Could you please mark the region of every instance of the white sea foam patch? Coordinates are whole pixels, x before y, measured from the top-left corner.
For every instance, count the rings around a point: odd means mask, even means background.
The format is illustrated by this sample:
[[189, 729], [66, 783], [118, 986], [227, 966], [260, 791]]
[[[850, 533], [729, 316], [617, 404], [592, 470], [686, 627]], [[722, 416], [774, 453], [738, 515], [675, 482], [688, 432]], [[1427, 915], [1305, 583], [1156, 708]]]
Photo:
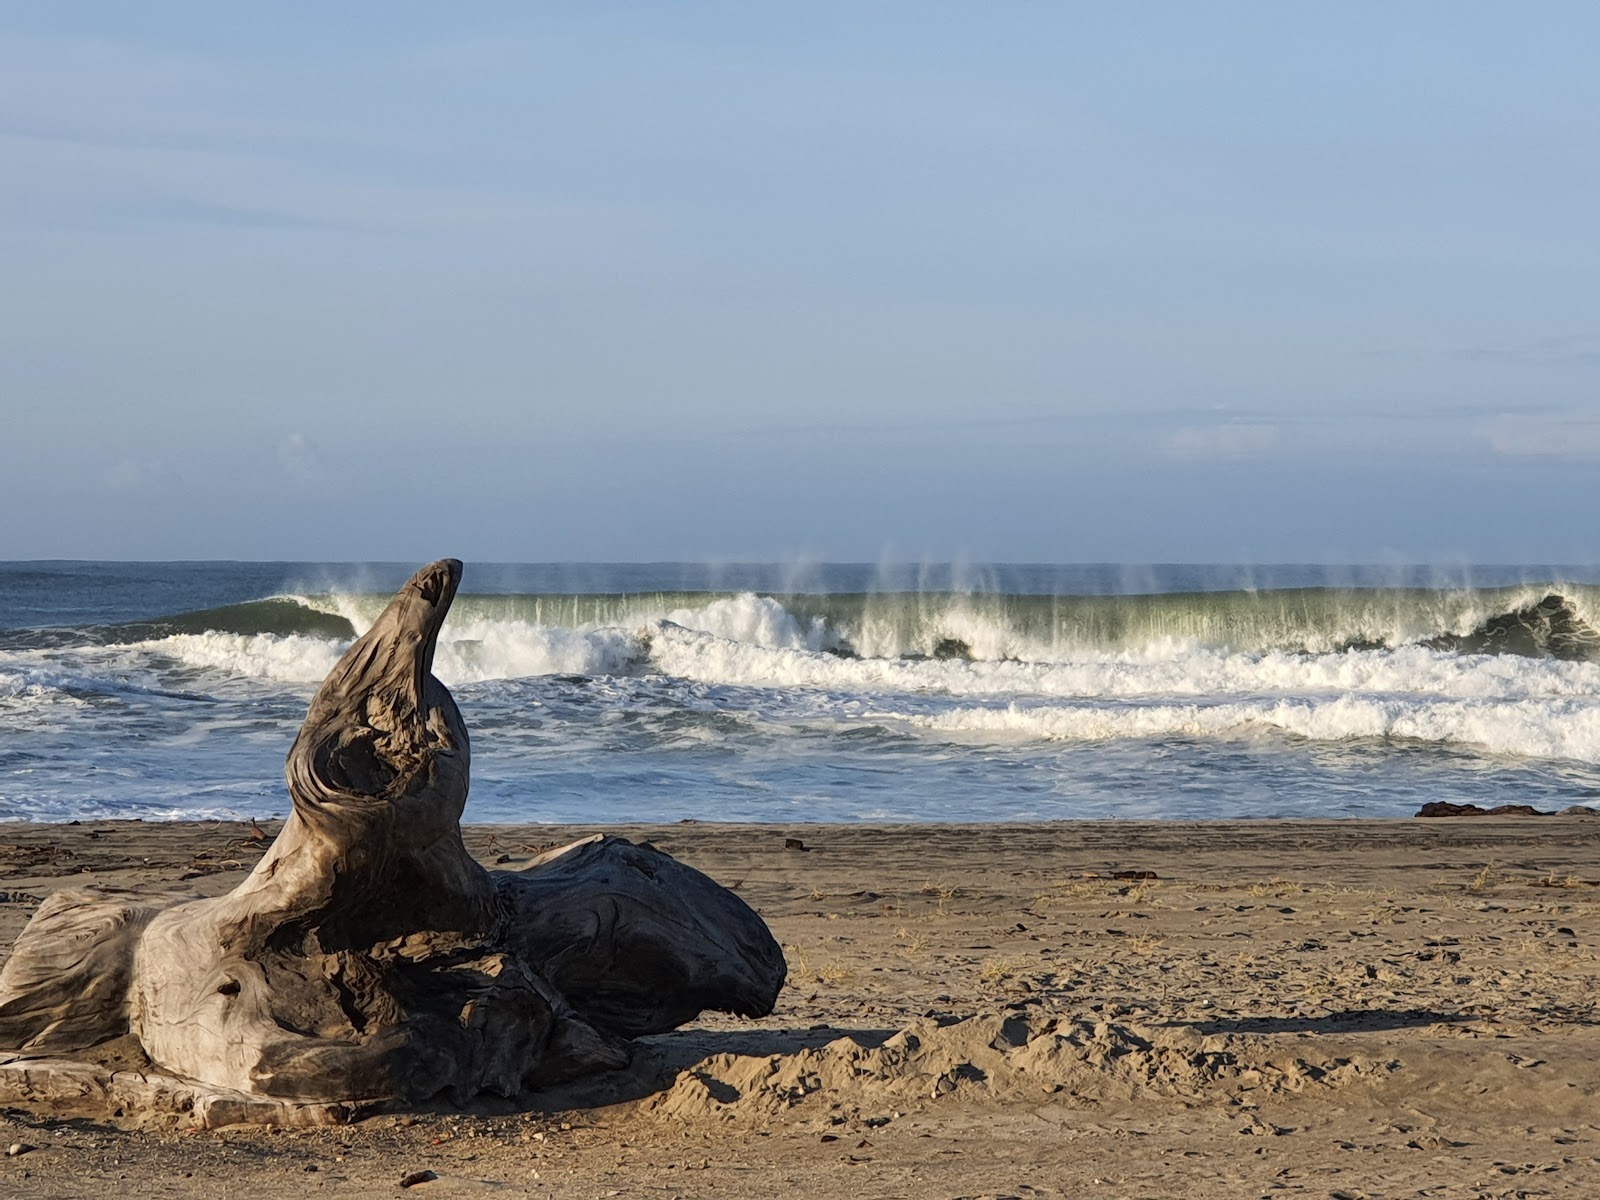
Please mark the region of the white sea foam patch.
[[804, 649], [757, 646], [663, 623], [650, 632], [650, 660], [663, 673], [712, 684], [956, 695], [1023, 695], [1121, 698], [1278, 693], [1339, 693], [1416, 694], [1510, 700], [1528, 696], [1600, 697], [1600, 664], [1509, 657], [1465, 656], [1413, 647], [1395, 651], [1349, 651], [1325, 655], [1231, 654], [1184, 644], [1151, 647], [1137, 653], [1105, 654], [1059, 663], [843, 658]]
[[[577, 631], [515, 622], [483, 620], [448, 625], [437, 646], [433, 672], [447, 684], [557, 673], [599, 674], [620, 671], [641, 653], [637, 636], [620, 630]], [[184, 634], [138, 644], [135, 648], [176, 660], [183, 665], [228, 676], [286, 683], [318, 683], [327, 676], [350, 643], [298, 635], [210, 633]]]
[[679, 626], [735, 642], [773, 649], [821, 649], [825, 635], [825, 623], [819, 618], [804, 625], [777, 600], [751, 593], [743, 593], [733, 597], [720, 599], [698, 608], [673, 610], [665, 618]]
[[478, 620], [447, 624], [436, 649], [434, 672], [445, 684], [453, 684], [553, 674], [615, 674], [624, 671], [641, 656], [641, 647], [636, 634], [613, 628], [578, 630], [513, 621]]
[[[470, 604], [460, 604], [441, 632], [434, 670], [446, 683], [555, 674], [612, 674], [627, 671], [642, 655], [640, 632], [662, 621], [737, 643], [769, 648], [818, 649], [826, 634], [821, 619], [803, 624], [778, 601], [751, 593], [711, 600], [706, 605], [667, 611], [642, 609], [629, 628], [594, 624], [566, 627], [472, 613]], [[383, 609], [383, 598], [358, 594], [334, 594], [325, 596], [292, 596], [297, 603], [348, 619], [359, 634], [365, 632]]]
[[[446, 684], [558, 674], [610, 675], [630, 672], [644, 657], [642, 630], [603, 626], [565, 627], [471, 615], [464, 619], [452, 617], [442, 630], [435, 658], [434, 671]], [[802, 624], [777, 601], [748, 593], [713, 601], [702, 607], [675, 610], [663, 619], [717, 641], [760, 649], [811, 649], [821, 645], [824, 634], [821, 622]], [[352, 605], [345, 614], [353, 619], [363, 615]]]
[[941, 734], [1006, 740], [1100, 741], [1178, 736], [1218, 736], [1258, 730], [1277, 731], [1317, 741], [1400, 739], [1475, 746], [1496, 754], [1600, 762], [1600, 700], [1574, 698], [1510, 701], [1455, 700], [1451, 701], [1341, 696], [1196, 704], [1167, 704], [1103, 706], [1010, 706], [1003, 708], [961, 708], [937, 714], [872, 714], [872, 719], [897, 721]]
[[233, 676], [291, 683], [319, 682], [335, 666], [347, 643], [301, 635], [208, 633], [181, 634], [130, 646], [176, 660], [186, 666]]
[[20, 669], [0, 668], [0, 705], [9, 710], [27, 711], [50, 705], [83, 706], [86, 702], [66, 690], [72, 682], [69, 678], [54, 672], [44, 672], [30, 668]]

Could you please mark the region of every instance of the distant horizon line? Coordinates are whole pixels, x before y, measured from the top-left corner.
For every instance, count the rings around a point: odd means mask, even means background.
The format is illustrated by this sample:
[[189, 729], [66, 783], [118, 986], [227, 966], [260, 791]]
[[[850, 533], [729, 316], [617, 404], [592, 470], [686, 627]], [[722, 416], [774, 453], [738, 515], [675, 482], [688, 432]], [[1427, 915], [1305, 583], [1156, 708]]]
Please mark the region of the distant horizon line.
[[[733, 566], [764, 567], [808, 566], [882, 568], [905, 567], [1061, 567], [1117, 569], [1183, 567], [1401, 569], [1420, 568], [1600, 568], [1600, 560], [1496, 560], [1459, 558], [1368, 561], [1301, 559], [1080, 560], [947, 558], [897, 559], [835, 559], [811, 557], [771, 558], [709, 556], [697, 558], [629, 559], [507, 559], [461, 558], [463, 564], [487, 566], [542, 567], [578, 566], [592, 567]], [[49, 558], [0, 559], [0, 567], [97, 564], [150, 565], [295, 565], [404, 567], [438, 559], [192, 558], [113, 558], [59, 557]]]

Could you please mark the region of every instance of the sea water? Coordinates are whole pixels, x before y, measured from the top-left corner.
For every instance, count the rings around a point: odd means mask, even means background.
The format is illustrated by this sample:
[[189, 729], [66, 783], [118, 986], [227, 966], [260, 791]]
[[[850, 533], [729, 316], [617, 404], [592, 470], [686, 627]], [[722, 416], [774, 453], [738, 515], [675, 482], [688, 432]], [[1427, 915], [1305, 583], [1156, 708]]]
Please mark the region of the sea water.
[[[985, 821], [1121, 817], [1192, 818], [1409, 815], [1426, 801], [1559, 807], [1600, 801], [1600, 572], [1570, 567], [913, 566], [841, 564], [469, 564], [434, 660], [469, 725], [474, 760], [467, 821]], [[0, 562], [0, 819], [268, 817], [288, 812], [282, 763], [317, 684], [417, 564]]]

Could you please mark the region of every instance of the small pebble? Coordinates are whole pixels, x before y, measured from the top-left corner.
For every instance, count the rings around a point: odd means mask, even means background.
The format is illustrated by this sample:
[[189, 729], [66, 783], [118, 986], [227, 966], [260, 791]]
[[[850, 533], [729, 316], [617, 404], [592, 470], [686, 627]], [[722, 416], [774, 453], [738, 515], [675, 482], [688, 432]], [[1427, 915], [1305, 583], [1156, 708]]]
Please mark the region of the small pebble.
[[8, 1157], [18, 1157], [32, 1151], [36, 1148], [30, 1144], [20, 1143], [12, 1143], [7, 1148], [6, 1153]]

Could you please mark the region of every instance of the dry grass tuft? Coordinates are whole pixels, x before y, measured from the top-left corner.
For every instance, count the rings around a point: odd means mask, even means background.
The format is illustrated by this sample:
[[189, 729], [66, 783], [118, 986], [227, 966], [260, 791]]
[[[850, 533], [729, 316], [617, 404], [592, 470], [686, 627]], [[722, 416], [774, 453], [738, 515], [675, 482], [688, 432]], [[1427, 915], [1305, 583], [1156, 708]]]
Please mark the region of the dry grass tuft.
[[1563, 875], [1553, 871], [1549, 875], [1538, 881], [1538, 886], [1550, 888], [1562, 888], [1567, 889], [1585, 886], [1585, 881], [1577, 875], [1570, 873]]
[[936, 882], [931, 880], [924, 883], [919, 891], [921, 895], [937, 897], [937, 910], [942, 915], [946, 913], [949, 902], [960, 894], [959, 888], [948, 884], [942, 879]]
[[1016, 960], [1004, 957], [992, 957], [984, 960], [980, 965], [980, 977], [984, 982], [995, 983], [1018, 973], [1020, 966]]
[[1155, 880], [1147, 880], [1127, 889], [1124, 897], [1135, 904], [1143, 903], [1151, 899], [1160, 888], [1160, 882]]
[[790, 982], [796, 982], [809, 977], [811, 973], [809, 959], [805, 953], [800, 947], [786, 944], [782, 947], [788, 966], [788, 978]]
[[1166, 939], [1157, 935], [1146, 933], [1142, 933], [1128, 940], [1128, 945], [1132, 952], [1139, 955], [1151, 955], [1165, 943]]
[[837, 962], [830, 962], [824, 964], [816, 970], [815, 976], [820, 983], [836, 986], [851, 982], [856, 976], [856, 971], [852, 968]]
[[925, 934], [915, 931], [903, 925], [896, 929], [894, 936], [898, 942], [904, 943], [897, 948], [897, 953], [908, 959], [919, 957], [927, 945], [927, 938]]
[[1251, 885], [1248, 890], [1251, 896], [1257, 898], [1282, 898], [1287, 896], [1300, 894], [1307, 890], [1304, 886], [1296, 882], [1280, 878], [1276, 878]]

